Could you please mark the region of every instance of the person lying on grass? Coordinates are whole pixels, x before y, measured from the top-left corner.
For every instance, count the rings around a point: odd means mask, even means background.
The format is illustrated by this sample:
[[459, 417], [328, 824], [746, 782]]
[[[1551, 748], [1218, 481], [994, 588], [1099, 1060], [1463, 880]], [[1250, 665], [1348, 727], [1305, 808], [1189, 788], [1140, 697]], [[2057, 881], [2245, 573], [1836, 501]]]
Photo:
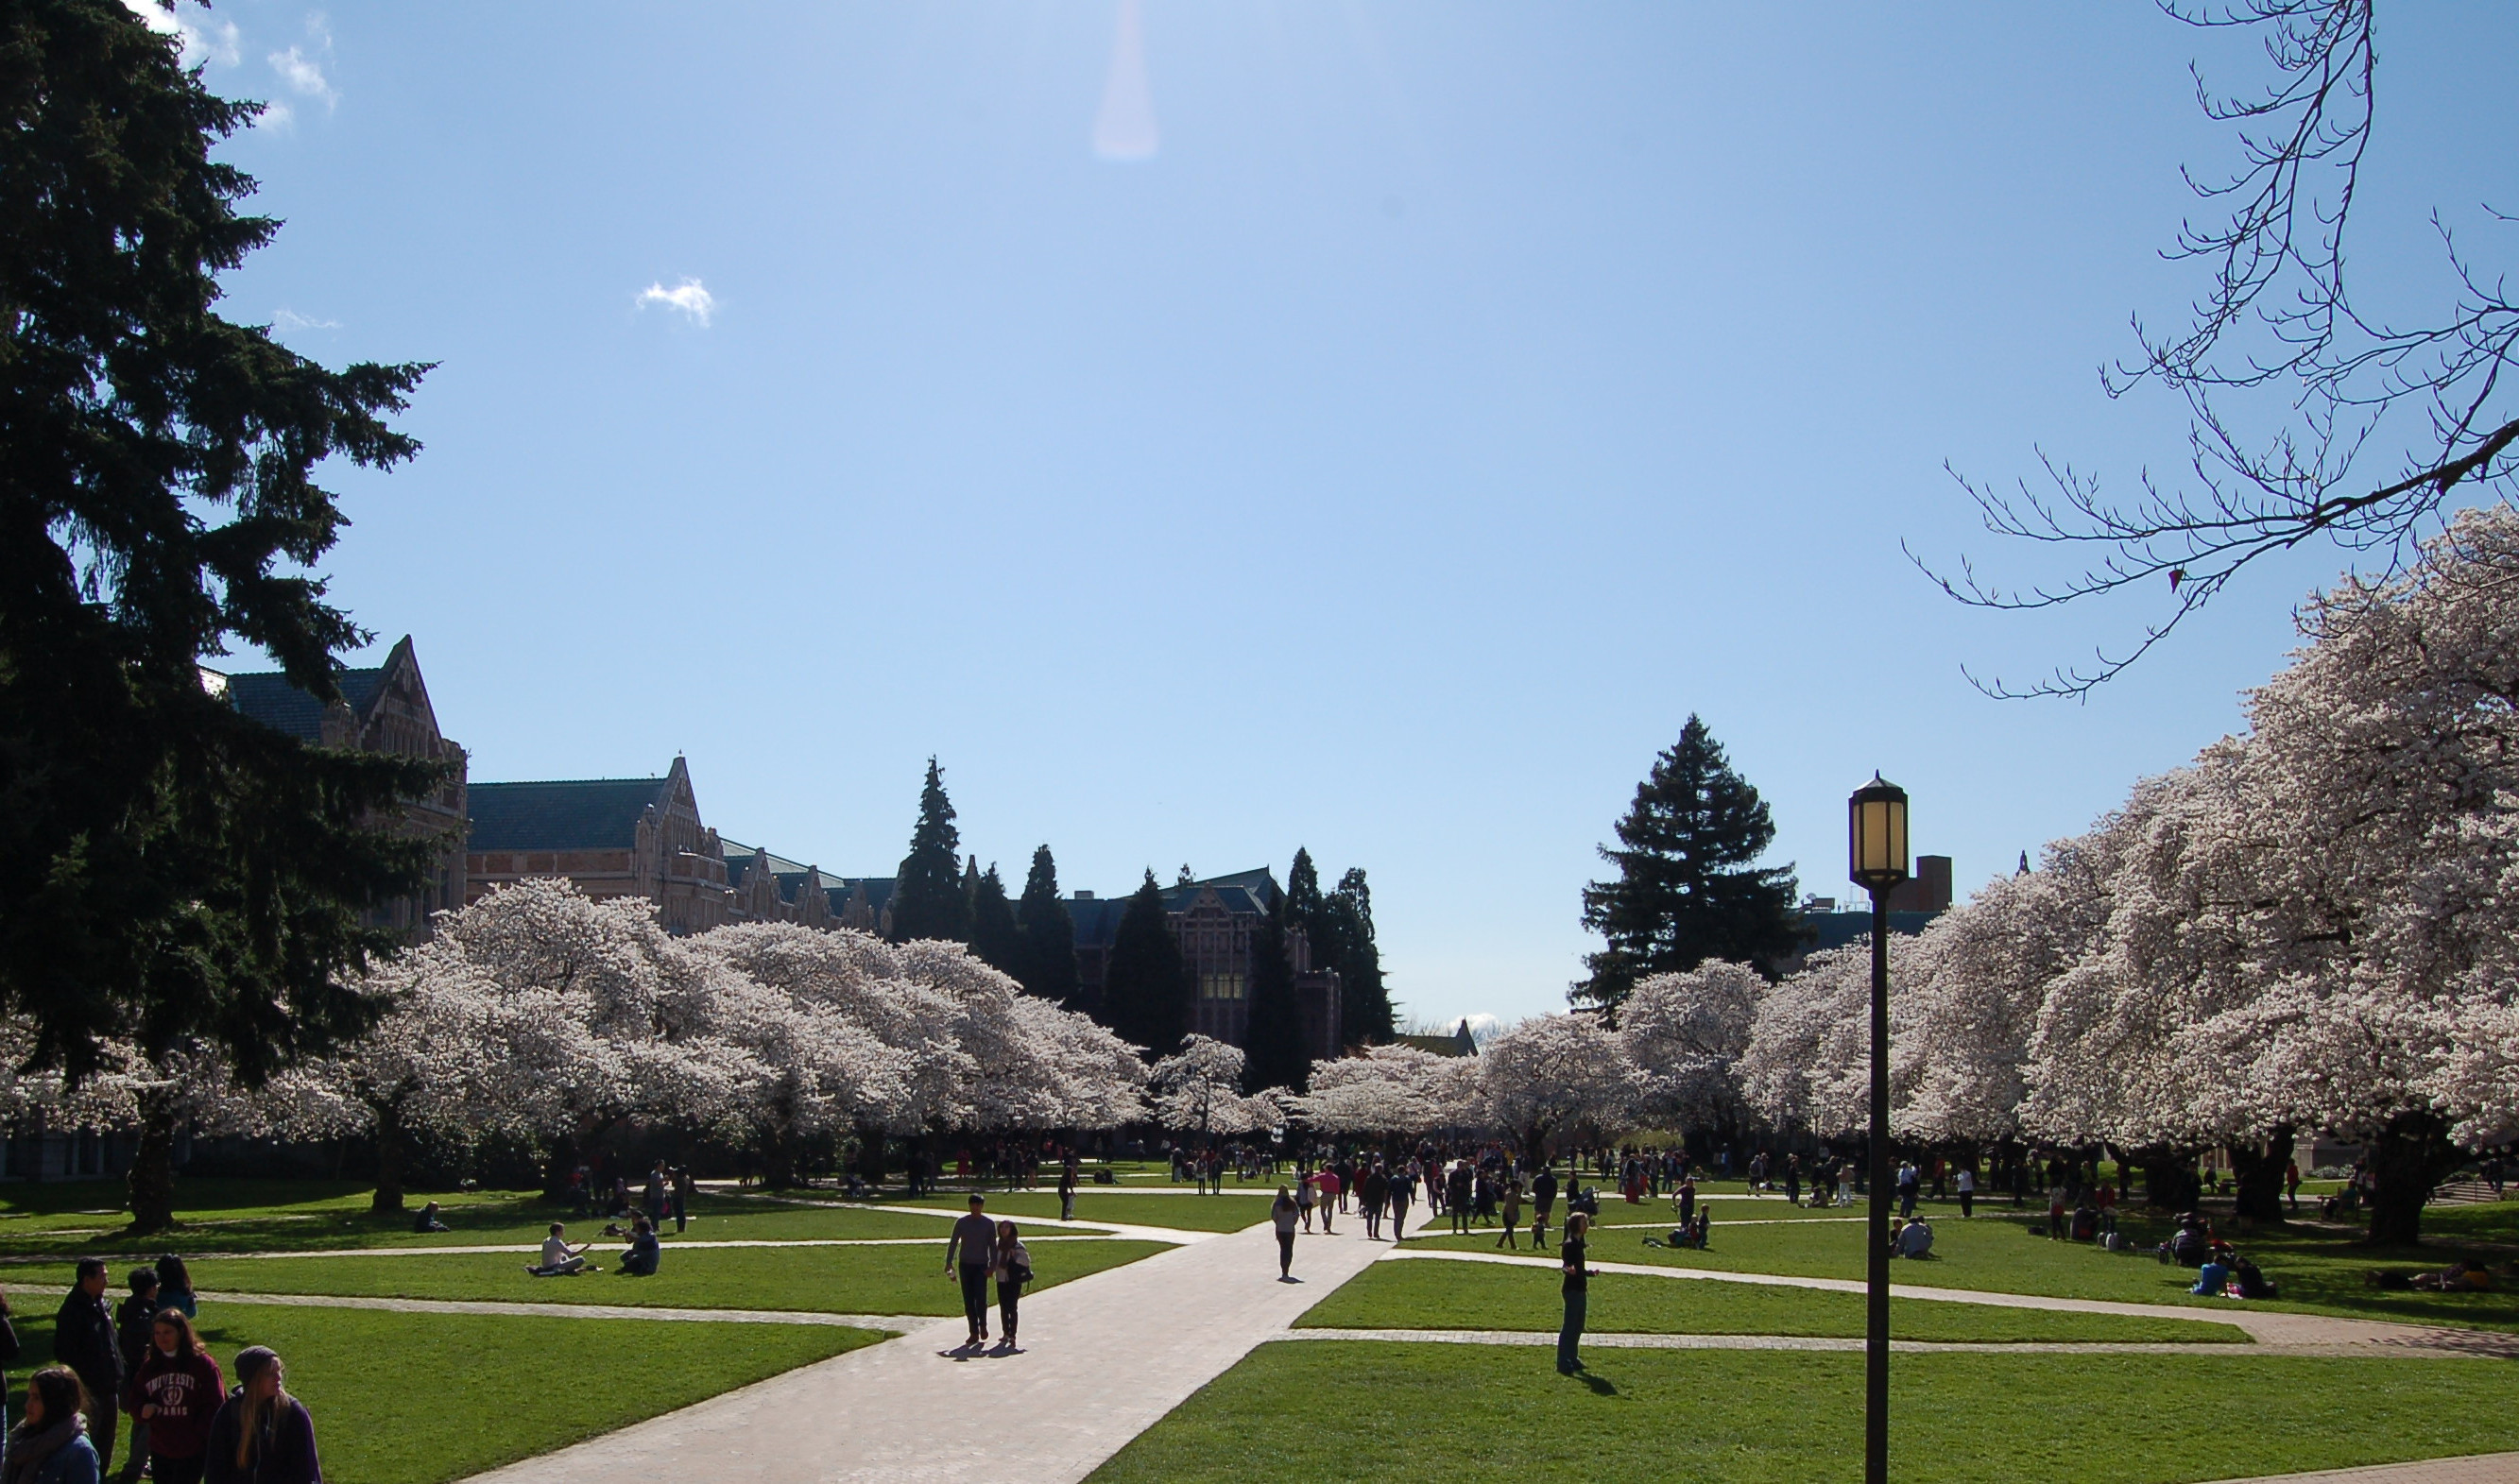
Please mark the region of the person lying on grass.
[[593, 1246], [591, 1243], [572, 1247], [565, 1241], [563, 1223], [554, 1222], [550, 1225], [549, 1235], [542, 1245], [540, 1265], [528, 1264], [526, 1269], [530, 1275], [539, 1277], [567, 1276], [588, 1270], [584, 1254]]

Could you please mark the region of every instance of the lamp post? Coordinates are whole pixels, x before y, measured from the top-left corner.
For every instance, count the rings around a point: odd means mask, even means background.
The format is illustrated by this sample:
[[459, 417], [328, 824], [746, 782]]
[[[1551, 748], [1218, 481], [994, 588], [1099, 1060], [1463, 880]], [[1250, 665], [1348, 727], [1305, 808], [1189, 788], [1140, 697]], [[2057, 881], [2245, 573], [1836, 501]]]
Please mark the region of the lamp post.
[[1889, 1273], [1888, 1231], [1890, 1200], [1889, 1119], [1888, 893], [1909, 877], [1907, 794], [1878, 774], [1849, 798], [1849, 877], [1870, 894], [1873, 907], [1869, 1248], [1867, 1275], [1866, 1484], [1887, 1484]]

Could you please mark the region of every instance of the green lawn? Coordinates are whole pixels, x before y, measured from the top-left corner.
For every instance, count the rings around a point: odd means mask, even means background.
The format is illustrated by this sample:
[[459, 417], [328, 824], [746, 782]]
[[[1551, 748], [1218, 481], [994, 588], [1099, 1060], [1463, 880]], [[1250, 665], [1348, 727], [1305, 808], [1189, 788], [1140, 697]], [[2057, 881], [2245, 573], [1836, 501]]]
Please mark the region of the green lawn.
[[[595, 1237], [605, 1218], [579, 1218], [531, 1192], [475, 1192], [412, 1199], [412, 1212], [385, 1218], [369, 1214], [371, 1188], [342, 1182], [201, 1180], [179, 1184], [184, 1225], [175, 1232], [135, 1241], [119, 1236], [123, 1215], [106, 1208], [123, 1194], [119, 1181], [11, 1185], [0, 1200], [0, 1255], [62, 1256], [81, 1253], [175, 1250], [192, 1253], [540, 1243], [551, 1220], [565, 1220], [577, 1241]], [[919, 1215], [798, 1203], [768, 1199], [702, 1194], [694, 1203], [686, 1237], [695, 1240], [772, 1240], [944, 1236], [940, 1226]], [[423, 1199], [439, 1200], [449, 1233], [417, 1236], [411, 1227]]]
[[[287, 1362], [288, 1387], [313, 1413], [326, 1479], [333, 1484], [440, 1484], [609, 1431], [880, 1339], [879, 1331], [818, 1326], [522, 1318], [218, 1304], [204, 1312], [201, 1332], [225, 1370], [246, 1344], [271, 1345]], [[16, 1323], [28, 1362], [51, 1353], [50, 1306], [41, 1317], [22, 1317]], [[15, 1369], [9, 1415], [22, 1416], [25, 1365]]]
[[[1254, 1435], [1265, 1431], [1268, 1472], [1301, 1479], [1366, 1479], [1436, 1470], [1459, 1484], [1520, 1484], [1553, 1478], [1617, 1482], [1700, 1478], [1746, 1484], [1854, 1480], [1862, 1476], [1862, 1356], [1842, 1353], [1591, 1350], [1589, 1377], [1557, 1376], [1545, 1348], [1310, 1341], [1264, 1344], [1093, 1473], [1092, 1484], [1189, 1484], [1249, 1478]], [[2165, 1484], [2505, 1450], [2510, 1411], [2519, 1404], [2519, 1368], [2488, 1361], [2232, 1357], [2198, 1356], [1901, 1355], [1892, 1366], [1892, 1477], [1906, 1484], [1981, 1484], [1981, 1480], [2033, 1477], [2045, 1484]], [[2075, 1419], [2127, 1420], [2133, 1430], [2075, 1434]], [[1428, 1456], [1429, 1430], [1455, 1443]]]
[[[1267, 1203], [1249, 1196], [1198, 1197], [1194, 1195], [1163, 1196], [1080, 1189], [1076, 1220], [1104, 1221], [1211, 1232], [1237, 1231], [1267, 1219]], [[1057, 1218], [1061, 1206], [1055, 1191], [985, 1192], [988, 1214], [1003, 1218]], [[945, 1193], [913, 1202], [950, 1215], [967, 1209], [967, 1193]]]
[[[1298, 1322], [1304, 1328], [1555, 1331], [1561, 1319], [1559, 1277], [1552, 1271], [1438, 1261], [1385, 1261], [1336, 1290]], [[1609, 1275], [1593, 1280], [1588, 1326], [1606, 1332], [1861, 1336], [1866, 1330], [1862, 1295], [1720, 1283]], [[2246, 1343], [2246, 1333], [2229, 1325], [2012, 1309], [1955, 1302], [1900, 1301], [1892, 1305], [1892, 1334], [1901, 1339], [1974, 1342], [2068, 1341]]]
[[[2050, 1241], [2042, 1235], [2045, 1222], [1982, 1215], [1972, 1221], [1936, 1217], [1933, 1258], [1893, 1264], [1892, 1280], [1901, 1284], [2131, 1302], [2172, 1304], [2229, 1312], [2232, 1301], [2190, 1296], [2193, 1271], [2160, 1263], [2147, 1250], [2107, 1253], [2087, 1243]], [[2472, 1245], [2433, 1243], [2414, 1249], [2369, 1249], [2343, 1234], [2300, 1227], [2247, 1233], [2237, 1243], [2279, 1287], [2282, 1297], [2262, 1307], [2413, 1323], [2519, 1330], [2519, 1290], [2449, 1295], [2371, 1288], [2364, 1281], [2368, 1269], [2434, 1269], [2474, 1249]], [[1642, 1232], [1603, 1229], [1591, 1245], [1592, 1260], [1668, 1264], [1701, 1269], [1862, 1280], [1865, 1226], [1854, 1223], [1788, 1223], [1725, 1226], [1718, 1208], [1707, 1252], [1646, 1247]], [[2147, 1248], [2167, 1233], [2165, 1223], [2130, 1216], [2121, 1224], [2130, 1241]], [[1423, 1238], [1413, 1245], [1493, 1251], [1491, 1236]]]
[[[633, 1279], [610, 1271], [617, 1247], [592, 1253], [604, 1272], [543, 1280], [526, 1275], [521, 1257], [490, 1254], [317, 1258], [203, 1259], [191, 1266], [197, 1285], [204, 1293], [243, 1292], [885, 1314], [952, 1314], [961, 1311], [957, 1287], [943, 1274], [943, 1245], [678, 1250], [668, 1242], [658, 1275]], [[1170, 1249], [1165, 1244], [1085, 1240], [1033, 1244], [1038, 1289]], [[67, 1268], [31, 1271], [17, 1287], [51, 1306], [68, 1285]]]

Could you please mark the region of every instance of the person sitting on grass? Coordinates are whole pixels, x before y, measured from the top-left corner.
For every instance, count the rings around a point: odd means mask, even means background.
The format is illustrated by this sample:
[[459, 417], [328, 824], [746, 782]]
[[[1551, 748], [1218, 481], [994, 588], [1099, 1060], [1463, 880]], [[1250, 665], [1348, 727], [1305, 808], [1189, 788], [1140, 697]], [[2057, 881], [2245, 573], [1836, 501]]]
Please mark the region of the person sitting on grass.
[[415, 1220], [414, 1233], [420, 1235], [448, 1232], [453, 1230], [442, 1221], [440, 1203], [431, 1200], [423, 1207]]
[[2190, 1210], [2181, 1218], [2180, 1226], [2164, 1246], [2170, 1260], [2182, 1266], [2200, 1267], [2211, 1255], [2212, 1238], [2200, 1212]]
[[572, 1247], [565, 1241], [563, 1223], [553, 1222], [549, 1226], [549, 1234], [542, 1245], [540, 1264], [527, 1264], [528, 1275], [539, 1277], [569, 1276], [588, 1270], [584, 1254], [593, 1246], [591, 1243]]
[[657, 1273], [660, 1264], [661, 1248], [655, 1229], [646, 1216], [641, 1215], [634, 1220], [630, 1243], [620, 1258], [619, 1273], [630, 1276], [652, 1276]]
[[1934, 1239], [1934, 1233], [1928, 1221], [1915, 1218], [1899, 1224], [1893, 1231], [1890, 1243], [1892, 1256], [1911, 1259], [1923, 1259], [1929, 1257]]
[[2199, 1296], [2224, 1296], [2228, 1288], [2232, 1268], [2216, 1256], [2200, 1264], [2197, 1281], [2188, 1292]]

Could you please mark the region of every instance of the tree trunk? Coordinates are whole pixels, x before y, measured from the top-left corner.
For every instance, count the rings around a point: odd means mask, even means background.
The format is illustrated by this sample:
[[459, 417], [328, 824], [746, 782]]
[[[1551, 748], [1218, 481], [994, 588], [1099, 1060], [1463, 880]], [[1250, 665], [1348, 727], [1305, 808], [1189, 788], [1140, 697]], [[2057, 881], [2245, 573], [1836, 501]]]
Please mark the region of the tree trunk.
[[172, 1096], [163, 1092], [144, 1093], [140, 1099], [141, 1125], [134, 1159], [126, 1178], [133, 1220], [128, 1228], [131, 1235], [145, 1235], [166, 1230], [174, 1226], [172, 1150], [175, 1128]]
[[2235, 1214], [2243, 1220], [2281, 1223], [2284, 1218], [2282, 1203], [2283, 1176], [2294, 1148], [2294, 1132], [2288, 1125], [2276, 1129], [2262, 1145], [2237, 1141], [2227, 1146], [2236, 1183]]
[[2443, 1175], [2456, 1166], [2459, 1152], [2447, 1140], [2447, 1122], [2434, 1113], [2399, 1113], [2368, 1146], [2366, 1158], [2373, 1181], [2367, 1241], [2371, 1245], [2413, 1245], [2420, 1242], [2420, 1213]]
[[376, 1109], [373, 1138], [376, 1159], [376, 1184], [372, 1202], [372, 1214], [389, 1216], [404, 1212], [404, 1175], [407, 1157], [408, 1132], [400, 1115], [400, 1102], [398, 1098]]
[[2167, 1150], [2144, 1151], [2143, 1161], [2147, 1203], [2151, 1208], [2182, 1212], [2193, 1208], [2200, 1195], [2190, 1159]]

